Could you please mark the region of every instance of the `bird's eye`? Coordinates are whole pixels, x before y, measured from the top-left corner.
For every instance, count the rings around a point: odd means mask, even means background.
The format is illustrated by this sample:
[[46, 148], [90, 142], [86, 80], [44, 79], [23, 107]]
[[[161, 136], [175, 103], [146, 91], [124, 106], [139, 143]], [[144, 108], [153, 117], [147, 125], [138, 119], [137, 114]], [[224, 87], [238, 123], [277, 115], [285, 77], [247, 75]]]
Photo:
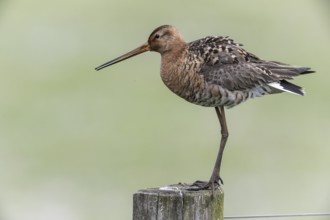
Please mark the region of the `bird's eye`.
[[155, 39], [159, 39], [160, 37], [159, 33], [158, 35], [157, 33], [155, 36]]

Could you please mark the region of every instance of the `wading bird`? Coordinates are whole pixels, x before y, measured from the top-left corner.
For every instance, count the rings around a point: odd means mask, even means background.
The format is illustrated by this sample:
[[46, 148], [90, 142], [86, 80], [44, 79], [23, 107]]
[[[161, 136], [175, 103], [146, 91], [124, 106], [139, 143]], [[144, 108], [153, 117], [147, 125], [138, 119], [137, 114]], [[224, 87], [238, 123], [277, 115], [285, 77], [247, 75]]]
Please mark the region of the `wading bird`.
[[96, 70], [99, 70], [144, 52], [149, 51], [154, 51], [161, 54], [161, 68], [160, 75], [165, 85], [173, 92], [189, 102], [199, 105], [209, 107], [214, 107], [221, 127], [221, 139], [218, 153], [212, 174], [208, 182], [196, 181], [192, 186], [193, 189], [213, 189], [221, 184], [218, 182], [224, 183], [220, 177], [220, 170], [222, 157], [228, 136], [228, 131], [225, 116], [225, 112], [224, 107], [232, 107], [237, 105], [248, 99], [274, 93], [287, 92], [299, 95], [305, 95], [302, 88], [287, 81], [299, 75], [315, 72], [307, 67], [298, 67], [275, 61], [269, 61], [261, 59], [243, 49], [241, 44], [236, 43], [228, 37], [216, 36], [210, 36], [188, 43], [186, 43], [181, 35], [174, 26], [164, 25], [155, 29], [150, 35], [147, 42], [141, 46], [96, 68]]

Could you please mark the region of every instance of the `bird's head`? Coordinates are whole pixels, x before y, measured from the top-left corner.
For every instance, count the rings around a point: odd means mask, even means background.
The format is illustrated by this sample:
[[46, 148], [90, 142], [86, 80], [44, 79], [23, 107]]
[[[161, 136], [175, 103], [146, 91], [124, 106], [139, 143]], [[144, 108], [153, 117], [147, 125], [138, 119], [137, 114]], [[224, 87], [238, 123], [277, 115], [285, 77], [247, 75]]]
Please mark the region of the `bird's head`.
[[153, 51], [158, 52], [163, 55], [164, 54], [170, 51], [179, 49], [180, 48], [185, 44], [184, 40], [180, 33], [179, 33], [175, 27], [168, 25], [164, 25], [155, 29], [150, 35], [147, 42], [137, 48], [102, 65], [94, 69], [99, 70], [119, 62], [147, 51]]
[[162, 54], [177, 48], [181, 46], [183, 44], [185, 44], [184, 40], [180, 33], [179, 33], [175, 27], [168, 25], [164, 25], [155, 29], [150, 35], [148, 39], [148, 44], [150, 48], [151, 51], [155, 51], [160, 53]]

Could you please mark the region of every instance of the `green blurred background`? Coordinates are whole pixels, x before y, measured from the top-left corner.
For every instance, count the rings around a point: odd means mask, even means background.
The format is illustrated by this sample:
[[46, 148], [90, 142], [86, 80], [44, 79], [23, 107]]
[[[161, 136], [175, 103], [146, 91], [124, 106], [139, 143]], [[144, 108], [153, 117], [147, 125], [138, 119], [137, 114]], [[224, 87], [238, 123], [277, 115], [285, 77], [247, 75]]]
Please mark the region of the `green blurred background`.
[[209, 178], [219, 145], [219, 126], [214, 109], [196, 106], [186, 102], [170, 92], [163, 84], [159, 76], [160, 56], [155, 53], [147, 53], [98, 72], [94, 71], [95, 67], [144, 43], [153, 29], [164, 24], [172, 24], [178, 28], [188, 42], [209, 35], [228, 35], [244, 45], [247, 50], [263, 58], [304, 66], [311, 66], [317, 73], [297, 78], [294, 82], [305, 87], [307, 96], [300, 97], [289, 94], [281, 94], [251, 100], [226, 112], [230, 135], [223, 161], [222, 176], [225, 182], [225, 215], [250, 214], [318, 212], [330, 211], [330, 97], [330, 67], [329, 63], [330, 39], [330, 1], [312, 0], [273, 1], [252, 0], [220, 1], [166, 1], [144, 0], [137, 1], [101, 0], [92, 1], [64, 0], [1, 0], [0, 5], [0, 77], [0, 220], [86, 220], [131, 219], [132, 209], [132, 194], [139, 189]]

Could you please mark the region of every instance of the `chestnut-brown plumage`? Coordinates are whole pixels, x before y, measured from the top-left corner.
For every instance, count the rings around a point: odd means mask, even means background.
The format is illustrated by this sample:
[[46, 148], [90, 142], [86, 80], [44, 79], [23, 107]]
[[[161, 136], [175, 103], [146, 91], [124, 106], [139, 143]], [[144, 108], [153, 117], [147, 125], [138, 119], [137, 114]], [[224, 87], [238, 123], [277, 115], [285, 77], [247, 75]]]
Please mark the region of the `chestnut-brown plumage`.
[[247, 99], [274, 93], [287, 92], [299, 95], [305, 95], [302, 88], [287, 81], [299, 75], [313, 72], [307, 67], [297, 67], [286, 64], [280, 62], [263, 60], [243, 49], [241, 44], [236, 43], [228, 37], [224, 37], [220, 36], [216, 37], [211, 36], [188, 43], [186, 43], [180, 33], [173, 26], [165, 25], [157, 28], [150, 34], [148, 41], [138, 48], [104, 64], [96, 68], [96, 71], [146, 51], [153, 51], [161, 53], [161, 77], [166, 86], [173, 92], [187, 101], [198, 105], [215, 108], [221, 127], [221, 139], [219, 152], [216, 161], [210, 180], [206, 182], [199, 181], [192, 185], [194, 189], [200, 189], [213, 188], [219, 186], [220, 174], [220, 169], [223, 151], [228, 137], [228, 132], [225, 117], [224, 107], [232, 107], [239, 104]]

